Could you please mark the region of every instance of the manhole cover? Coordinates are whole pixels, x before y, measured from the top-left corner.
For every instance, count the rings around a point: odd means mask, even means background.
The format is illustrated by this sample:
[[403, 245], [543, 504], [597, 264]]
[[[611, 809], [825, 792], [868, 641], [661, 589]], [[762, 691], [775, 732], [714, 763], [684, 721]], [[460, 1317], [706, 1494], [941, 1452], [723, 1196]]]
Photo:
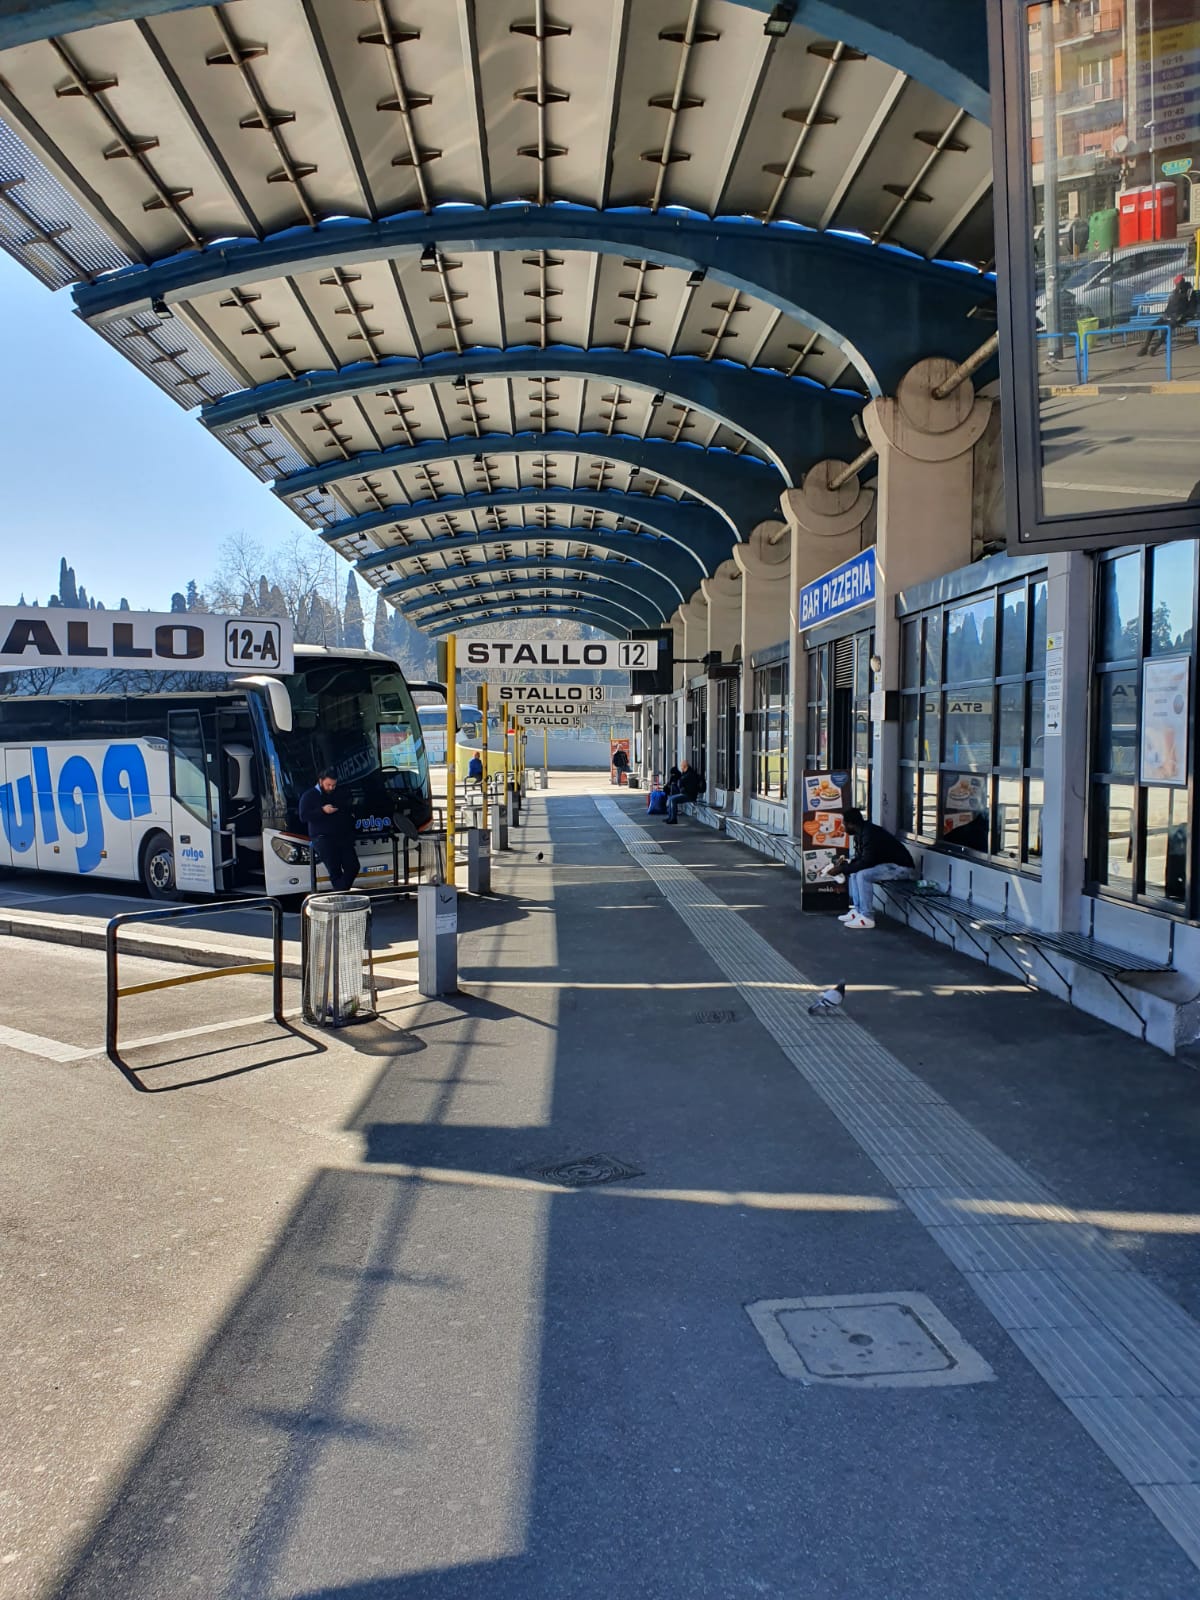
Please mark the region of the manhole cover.
[[583, 1187], [639, 1177], [643, 1175], [640, 1170], [609, 1155], [599, 1154], [565, 1161], [551, 1166], [534, 1169], [534, 1175], [547, 1181], [567, 1187]]
[[702, 1024], [716, 1024], [731, 1023], [737, 1020], [737, 1013], [732, 1010], [703, 1010], [695, 1013], [695, 1020]]
[[992, 1380], [994, 1373], [925, 1296], [913, 1293], [811, 1297], [757, 1302], [746, 1308], [783, 1376], [802, 1382], [864, 1387], [913, 1387], [972, 1383]]

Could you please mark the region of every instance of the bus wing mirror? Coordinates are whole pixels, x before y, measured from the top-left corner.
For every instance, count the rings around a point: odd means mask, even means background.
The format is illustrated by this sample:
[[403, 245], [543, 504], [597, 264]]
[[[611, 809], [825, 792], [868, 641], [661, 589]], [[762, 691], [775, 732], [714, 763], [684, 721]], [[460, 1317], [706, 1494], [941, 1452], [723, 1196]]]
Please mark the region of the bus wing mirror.
[[414, 841], [419, 839], [419, 831], [411, 816], [407, 812], [397, 811], [394, 816], [393, 820], [396, 831], [406, 838]]
[[229, 799], [237, 803], [254, 799], [253, 770], [253, 752], [249, 747], [240, 745], [229, 745], [224, 747], [229, 778]]
[[285, 684], [277, 678], [268, 676], [254, 676], [235, 680], [240, 684], [251, 684], [262, 691], [267, 701], [275, 728], [279, 733], [289, 733], [294, 730], [292, 703]]

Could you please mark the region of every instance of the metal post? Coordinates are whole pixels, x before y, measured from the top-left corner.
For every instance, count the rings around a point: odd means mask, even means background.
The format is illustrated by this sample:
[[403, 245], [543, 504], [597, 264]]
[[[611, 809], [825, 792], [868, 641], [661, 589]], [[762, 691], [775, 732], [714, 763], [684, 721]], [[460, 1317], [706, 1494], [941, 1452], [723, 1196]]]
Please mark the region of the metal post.
[[[1045, 320], [1047, 333], [1061, 334], [1058, 288], [1058, 241], [1057, 168], [1059, 163], [1055, 23], [1054, 6], [1045, 2], [1041, 8], [1041, 58], [1043, 113], [1043, 247], [1045, 266]], [[1061, 341], [1053, 340], [1049, 342], [1051, 359], [1062, 359]]]
[[503, 736], [503, 804], [505, 809], [506, 823], [509, 819], [510, 796], [509, 787], [510, 776], [509, 771], [509, 748], [510, 714], [507, 704], [503, 708], [502, 732]]
[[543, 726], [543, 753], [542, 786], [543, 790], [548, 789], [548, 730]]
[[490, 842], [487, 832], [480, 828], [471, 828], [467, 830], [468, 893], [475, 895], [489, 894], [491, 889], [491, 861]]
[[455, 885], [456, 805], [457, 680], [456, 659], [456, 634], [450, 633], [446, 639], [447, 679], [447, 709], [446, 720], [447, 754], [446, 842], [445, 871], [446, 882], [451, 886]]
[[508, 818], [506, 801], [498, 797], [492, 809], [491, 820], [491, 838], [493, 854], [509, 850]]
[[480, 703], [482, 714], [482, 734], [481, 757], [483, 768], [481, 807], [481, 828], [485, 835], [489, 832], [488, 802], [490, 773], [489, 767], [488, 720], [488, 689], [486, 683], [480, 686]]
[[421, 885], [418, 889], [418, 989], [421, 994], [428, 997], [454, 993], [458, 987], [457, 956], [457, 891], [451, 883]]

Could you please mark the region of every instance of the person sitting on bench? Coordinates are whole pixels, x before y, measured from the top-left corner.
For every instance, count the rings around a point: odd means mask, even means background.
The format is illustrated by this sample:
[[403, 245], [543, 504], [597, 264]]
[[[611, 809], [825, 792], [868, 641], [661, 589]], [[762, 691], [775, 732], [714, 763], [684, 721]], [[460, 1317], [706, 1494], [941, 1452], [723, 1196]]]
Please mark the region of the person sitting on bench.
[[678, 779], [673, 791], [668, 794], [666, 822], [673, 824], [677, 823], [677, 809], [682, 802], [695, 803], [704, 787], [701, 775], [684, 759], [680, 766]]

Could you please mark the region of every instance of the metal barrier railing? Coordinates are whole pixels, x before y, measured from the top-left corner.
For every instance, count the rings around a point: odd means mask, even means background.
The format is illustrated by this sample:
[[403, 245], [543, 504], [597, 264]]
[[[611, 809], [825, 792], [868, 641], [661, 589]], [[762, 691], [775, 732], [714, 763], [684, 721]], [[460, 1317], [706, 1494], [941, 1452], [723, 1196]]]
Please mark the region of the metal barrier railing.
[[[284, 1027], [283, 998], [283, 906], [275, 897], [256, 897], [239, 900], [225, 900], [215, 904], [178, 906], [149, 911], [124, 913], [109, 920], [106, 931], [106, 1055], [131, 1085], [140, 1092], [149, 1092], [118, 1055], [120, 1000], [136, 995], [226, 977], [263, 973], [272, 973], [272, 1011], [275, 1022]], [[244, 963], [202, 970], [174, 977], [121, 986], [119, 982], [119, 932], [127, 924], [181, 920], [235, 911], [258, 910], [269, 907], [272, 917], [272, 957], [270, 961]]]

